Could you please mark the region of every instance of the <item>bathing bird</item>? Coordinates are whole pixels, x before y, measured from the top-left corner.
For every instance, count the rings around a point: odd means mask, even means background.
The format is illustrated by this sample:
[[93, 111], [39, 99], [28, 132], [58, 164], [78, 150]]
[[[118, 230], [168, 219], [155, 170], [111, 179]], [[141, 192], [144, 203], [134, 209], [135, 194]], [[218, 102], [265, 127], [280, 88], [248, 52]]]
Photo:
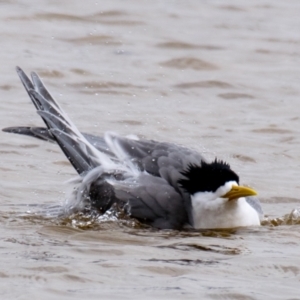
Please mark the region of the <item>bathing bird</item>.
[[200, 154], [196, 151], [179, 145], [134, 137], [124, 137], [108, 132], [101, 137], [80, 132], [76, 126], [49, 92], [37, 74], [33, 72], [30, 79], [18, 66], [17, 72], [27, 92], [39, 115], [45, 123], [45, 127], [5, 127], [3, 131], [31, 136], [43, 140], [57, 143], [67, 158], [79, 175], [79, 181], [76, 198], [78, 202], [89, 201], [92, 208], [104, 213], [115, 205], [123, 209], [125, 213], [141, 222], [160, 229], [181, 229], [187, 227], [198, 229], [232, 228], [247, 226], [259, 226], [263, 213], [256, 191], [251, 188], [239, 184], [239, 176], [233, 171], [228, 163], [217, 159], [209, 162]]

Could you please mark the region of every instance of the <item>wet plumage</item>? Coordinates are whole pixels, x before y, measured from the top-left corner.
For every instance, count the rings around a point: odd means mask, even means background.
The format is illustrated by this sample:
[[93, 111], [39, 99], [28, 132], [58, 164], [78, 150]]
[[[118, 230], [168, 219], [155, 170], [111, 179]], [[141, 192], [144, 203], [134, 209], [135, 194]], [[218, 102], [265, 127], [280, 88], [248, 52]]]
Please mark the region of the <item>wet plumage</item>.
[[6, 127], [4, 131], [22, 134], [57, 143], [80, 176], [77, 199], [79, 204], [85, 196], [96, 210], [104, 212], [116, 204], [122, 208], [132, 217], [142, 222], [158, 228], [167, 228], [180, 229], [187, 225], [197, 228], [217, 228], [259, 225], [259, 219], [262, 214], [262, 210], [253, 190], [239, 186], [239, 178], [226, 162], [216, 160], [210, 163], [205, 160], [203, 156], [195, 151], [178, 145], [134, 138], [122, 137], [108, 132], [102, 137], [81, 133], [54, 99], [47, 90], [37, 74], [33, 73], [30, 80], [21, 69], [17, 68], [19, 76], [38, 113], [45, 122], [46, 127]]

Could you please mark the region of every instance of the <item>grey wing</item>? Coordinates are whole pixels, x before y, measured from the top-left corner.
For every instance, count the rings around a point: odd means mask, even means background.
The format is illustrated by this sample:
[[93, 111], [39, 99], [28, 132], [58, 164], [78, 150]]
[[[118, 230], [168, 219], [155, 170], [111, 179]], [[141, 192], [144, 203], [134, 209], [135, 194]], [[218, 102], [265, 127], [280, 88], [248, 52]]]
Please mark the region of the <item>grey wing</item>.
[[[107, 134], [106, 137], [100, 137], [90, 134], [82, 133], [86, 140], [98, 150], [115, 160], [121, 160], [126, 158], [138, 167], [142, 171], [146, 171], [152, 175], [166, 179], [173, 187], [177, 188], [177, 181], [181, 176], [180, 172], [190, 164], [199, 164], [204, 158], [197, 152], [178, 145], [167, 143], [163, 143], [151, 140], [135, 140]], [[13, 133], [21, 134], [30, 136], [44, 140], [53, 142], [57, 142], [54, 136], [50, 129], [39, 127], [22, 127], [12, 127], [4, 128], [3, 131]]]
[[124, 153], [127, 156], [134, 162], [143, 170], [145, 170], [149, 173], [156, 176], [161, 176], [161, 168], [166, 167], [171, 165], [175, 168], [180, 171], [187, 167], [188, 164], [195, 163], [199, 164], [203, 158], [200, 154], [195, 151], [186, 148], [175, 144], [160, 142], [149, 140], [137, 140], [125, 138], [125, 137], [114, 136], [110, 138], [113, 140], [113, 144], [118, 146]]
[[[98, 149], [102, 152], [108, 151], [112, 151], [111, 154], [115, 156], [116, 159], [123, 159], [125, 157], [138, 167], [140, 171], [145, 171], [149, 174], [151, 174], [152, 181], [155, 181], [157, 177], [163, 185], [169, 186], [169, 192], [175, 200], [180, 196], [180, 206], [186, 211], [189, 222], [192, 226], [193, 220], [190, 196], [178, 185], [178, 180], [182, 178], [181, 171], [190, 164], [199, 164], [203, 158], [201, 155], [194, 151], [177, 145], [147, 140], [135, 140], [117, 136], [109, 135], [103, 138], [101, 138], [85, 134], [86, 139]], [[151, 194], [155, 192], [155, 186], [154, 183], [148, 192]], [[142, 204], [133, 199], [132, 200], [136, 206], [138, 202], [140, 208]], [[148, 197], [148, 203], [150, 203], [150, 198]], [[147, 186], [146, 182], [142, 182]], [[147, 213], [150, 213], [150, 208]], [[158, 199], [156, 196], [154, 199]], [[173, 209], [177, 207], [176, 205]]]
[[116, 204], [124, 208], [127, 213], [132, 217], [137, 219], [143, 223], [150, 225], [157, 228], [168, 229], [180, 229], [186, 224], [193, 225], [189, 218], [185, 204], [185, 196], [179, 193], [162, 178], [153, 176], [146, 173], [140, 173], [138, 177], [133, 177], [129, 174], [112, 172], [112, 173], [105, 172], [103, 168], [99, 166], [81, 178], [78, 186], [75, 190], [75, 197], [70, 204], [72, 208], [80, 207], [87, 195], [92, 206], [103, 213], [112, 207], [112, 205]]
[[150, 175], [145, 174], [140, 176], [137, 186], [124, 191], [124, 188], [118, 188], [118, 186], [114, 186], [116, 197], [120, 200], [127, 203], [127, 210], [130, 216], [154, 227], [164, 229], [181, 229], [189, 220], [183, 197], [163, 179], [158, 177], [154, 177]]
[[104, 166], [108, 164], [111, 167], [114, 163], [119, 161], [122, 165], [133, 172], [135, 172], [137, 166], [140, 171], [146, 171], [155, 176], [164, 178], [170, 184], [179, 192], [179, 188], [177, 182], [181, 176], [180, 172], [190, 164], [198, 164], [204, 159], [201, 155], [194, 151], [177, 145], [146, 140], [134, 140], [109, 134], [105, 134], [103, 138], [81, 133], [49, 93], [38, 76], [33, 72], [31, 81], [19, 67], [17, 70], [18, 74], [27, 92], [40, 115], [48, 128], [17, 127], [3, 129], [4, 131], [21, 133], [43, 139], [57, 142], [71, 163], [80, 175], [100, 165]]
[[[160, 176], [164, 178], [175, 187], [179, 174], [187, 165], [192, 163], [199, 164], [203, 158], [196, 152], [177, 145], [145, 140], [134, 140], [109, 134], [105, 134], [103, 138], [88, 134], [82, 134], [73, 123], [59, 105], [50, 94], [36, 73], [31, 73], [31, 81], [21, 69], [17, 67], [17, 72], [22, 82], [38, 113], [42, 118], [45, 123], [47, 128], [31, 127], [14, 127], [2, 129], [3, 131], [23, 134], [58, 143], [62, 150], [79, 174], [89, 170], [99, 165], [99, 160], [103, 164], [109, 158], [114, 160], [118, 160], [122, 164], [128, 165], [130, 169], [134, 170], [136, 165], [142, 171], [146, 171], [155, 176]], [[100, 153], [106, 154], [105, 158]]]
[[92, 135], [84, 134], [87, 140], [95, 147], [102, 152], [109, 153], [116, 158], [122, 160], [128, 160], [138, 167], [140, 171], [145, 171], [154, 176], [163, 178], [177, 190], [177, 180], [182, 177], [181, 172], [190, 164], [200, 164], [204, 159], [200, 154], [193, 150], [174, 144], [154, 141], [152, 140], [139, 140], [122, 137], [116, 135], [106, 134], [104, 138], [98, 137]]
[[3, 128], [2, 131], [6, 132], [19, 134], [33, 137], [46, 141], [52, 142], [56, 142], [55, 138], [54, 137], [51, 133], [48, 128], [42, 127], [36, 127], [22, 126], [18, 126], [16, 127], [11, 127]]
[[55, 140], [58, 144], [78, 173], [81, 174], [87, 172], [100, 165], [112, 168], [116, 165], [104, 154], [95, 148], [92, 144], [87, 141], [67, 115], [49, 93], [36, 73], [31, 73], [31, 81], [21, 69], [17, 67], [18, 74], [28, 94], [37, 110], [37, 113], [41, 116], [47, 127], [45, 134], [41, 134], [41, 129], [22, 129], [28, 134], [37, 137], [49, 140]]

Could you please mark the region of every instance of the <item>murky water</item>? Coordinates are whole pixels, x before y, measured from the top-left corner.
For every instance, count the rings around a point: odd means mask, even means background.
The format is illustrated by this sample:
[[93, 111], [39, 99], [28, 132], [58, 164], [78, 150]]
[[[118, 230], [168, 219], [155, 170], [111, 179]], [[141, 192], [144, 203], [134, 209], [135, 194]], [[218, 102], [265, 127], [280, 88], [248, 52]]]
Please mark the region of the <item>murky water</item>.
[[162, 231], [141, 227], [125, 220], [121, 222], [89, 219], [79, 216], [65, 220], [35, 216], [26, 212], [63, 203], [69, 187], [62, 183], [76, 174], [57, 146], [21, 136], [1, 133], [0, 150], [1, 154], [0, 267], [0, 291], [1, 299], [211, 299], [300, 299], [300, 225], [296, 210], [293, 216], [286, 216], [300, 205], [300, 108], [299, 104], [300, 88], [300, 22], [298, 1], [148, 1], [21, 1], [0, 1], [1, 65], [0, 96], [1, 114], [0, 127], [19, 125], [42, 125], [14, 70], [16, 64], [28, 71], [35, 70], [41, 75], [49, 88], [81, 130], [101, 135], [107, 129], [124, 135], [132, 133], [152, 139], [175, 142], [197, 149], [211, 159], [217, 156], [228, 161], [239, 174], [242, 182], [254, 187], [259, 193], [267, 218], [262, 227], [227, 231]]

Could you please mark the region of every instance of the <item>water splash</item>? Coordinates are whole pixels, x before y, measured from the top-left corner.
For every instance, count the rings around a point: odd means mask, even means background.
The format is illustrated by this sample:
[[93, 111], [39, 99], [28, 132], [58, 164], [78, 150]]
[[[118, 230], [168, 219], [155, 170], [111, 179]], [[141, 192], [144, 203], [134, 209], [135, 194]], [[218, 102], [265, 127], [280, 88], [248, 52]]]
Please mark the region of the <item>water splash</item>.
[[262, 225], [265, 226], [272, 226], [291, 225], [300, 225], [300, 207], [296, 207], [298, 208], [294, 208], [290, 213], [283, 216], [284, 217], [270, 218], [264, 218], [266, 219], [262, 221]]
[[60, 225], [70, 226], [77, 229], [86, 230], [90, 229], [95, 230], [100, 230], [106, 228], [107, 226], [111, 228], [116, 227], [136, 228], [140, 228], [141, 226], [139, 222], [131, 218], [121, 209], [115, 205], [112, 207], [103, 214], [99, 212], [91, 207], [85, 207], [84, 211], [73, 213], [69, 215], [60, 218]]

